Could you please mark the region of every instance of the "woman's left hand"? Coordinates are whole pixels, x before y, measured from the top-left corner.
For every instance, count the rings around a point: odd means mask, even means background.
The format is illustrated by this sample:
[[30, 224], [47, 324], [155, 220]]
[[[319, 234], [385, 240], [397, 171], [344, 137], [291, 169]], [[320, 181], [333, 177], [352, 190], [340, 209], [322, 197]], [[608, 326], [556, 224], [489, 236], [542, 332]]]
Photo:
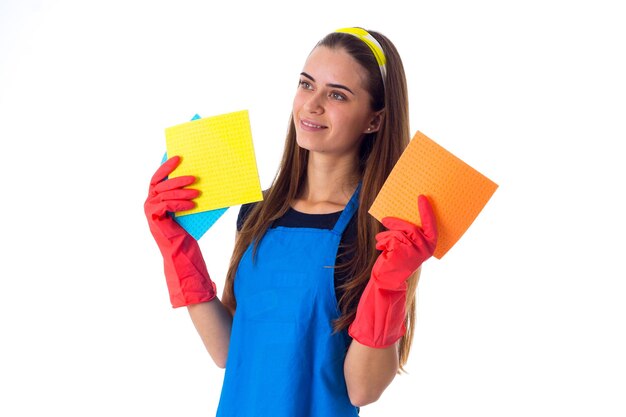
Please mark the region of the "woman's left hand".
[[372, 272], [373, 278], [377, 279], [382, 288], [393, 289], [405, 288], [404, 281], [426, 260], [432, 256], [436, 247], [438, 236], [436, 219], [431, 205], [425, 195], [419, 195], [418, 200], [418, 208], [422, 225], [421, 227], [396, 217], [386, 217], [382, 219], [382, 223], [388, 230], [379, 233], [376, 237], [377, 241], [376, 248], [382, 251], [375, 263]]
[[349, 328], [349, 335], [363, 345], [375, 348], [386, 348], [398, 341], [406, 332], [405, 324], [407, 280], [434, 252], [438, 237], [436, 221], [431, 205], [425, 196], [421, 195], [418, 198], [418, 208], [422, 224], [421, 228], [409, 222], [395, 217], [386, 217], [381, 220], [388, 229], [378, 234], [376, 247], [382, 252], [375, 261], [369, 281], [365, 288], [358, 305], [355, 319]]

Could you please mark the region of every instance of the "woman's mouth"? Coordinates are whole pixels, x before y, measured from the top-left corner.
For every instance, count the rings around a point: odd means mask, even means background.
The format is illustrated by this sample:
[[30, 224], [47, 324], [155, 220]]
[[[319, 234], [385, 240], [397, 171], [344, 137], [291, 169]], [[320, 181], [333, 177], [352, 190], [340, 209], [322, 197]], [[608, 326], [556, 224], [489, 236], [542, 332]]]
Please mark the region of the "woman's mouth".
[[312, 131], [316, 131], [327, 128], [325, 126], [318, 124], [312, 121], [308, 120], [301, 119], [300, 121], [300, 125], [303, 130]]

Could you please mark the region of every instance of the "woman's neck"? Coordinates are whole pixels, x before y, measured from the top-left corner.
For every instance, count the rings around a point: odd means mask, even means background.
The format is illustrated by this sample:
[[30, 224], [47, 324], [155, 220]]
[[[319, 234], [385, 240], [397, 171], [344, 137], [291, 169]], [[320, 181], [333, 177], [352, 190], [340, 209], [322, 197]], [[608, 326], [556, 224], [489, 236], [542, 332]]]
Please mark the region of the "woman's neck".
[[310, 153], [307, 167], [307, 175], [303, 190], [296, 200], [292, 204], [293, 208], [304, 213], [319, 214], [337, 212], [344, 208], [355, 190], [359, 180], [358, 169], [358, 162], [356, 157], [330, 158], [321, 155]]

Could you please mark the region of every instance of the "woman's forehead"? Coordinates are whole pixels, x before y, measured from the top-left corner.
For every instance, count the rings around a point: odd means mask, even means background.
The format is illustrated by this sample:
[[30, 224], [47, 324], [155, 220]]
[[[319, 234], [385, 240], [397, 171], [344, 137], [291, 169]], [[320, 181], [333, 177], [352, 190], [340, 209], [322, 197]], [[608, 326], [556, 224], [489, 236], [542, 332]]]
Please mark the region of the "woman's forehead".
[[365, 85], [363, 82], [366, 76], [366, 70], [343, 48], [331, 48], [324, 46], [317, 46], [309, 55], [304, 65], [303, 71], [310, 75], [317, 81], [325, 83], [336, 83], [356, 85], [361, 86]]

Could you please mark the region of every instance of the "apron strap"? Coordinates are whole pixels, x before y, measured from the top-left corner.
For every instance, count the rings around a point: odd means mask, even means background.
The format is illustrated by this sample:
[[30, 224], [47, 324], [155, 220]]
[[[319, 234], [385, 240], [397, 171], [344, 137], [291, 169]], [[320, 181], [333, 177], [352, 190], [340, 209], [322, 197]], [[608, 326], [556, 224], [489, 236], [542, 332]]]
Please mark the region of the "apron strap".
[[342, 235], [352, 217], [358, 209], [359, 195], [361, 187], [361, 182], [359, 182], [352, 196], [342, 212], [333, 229], [332, 232], [337, 234]]

